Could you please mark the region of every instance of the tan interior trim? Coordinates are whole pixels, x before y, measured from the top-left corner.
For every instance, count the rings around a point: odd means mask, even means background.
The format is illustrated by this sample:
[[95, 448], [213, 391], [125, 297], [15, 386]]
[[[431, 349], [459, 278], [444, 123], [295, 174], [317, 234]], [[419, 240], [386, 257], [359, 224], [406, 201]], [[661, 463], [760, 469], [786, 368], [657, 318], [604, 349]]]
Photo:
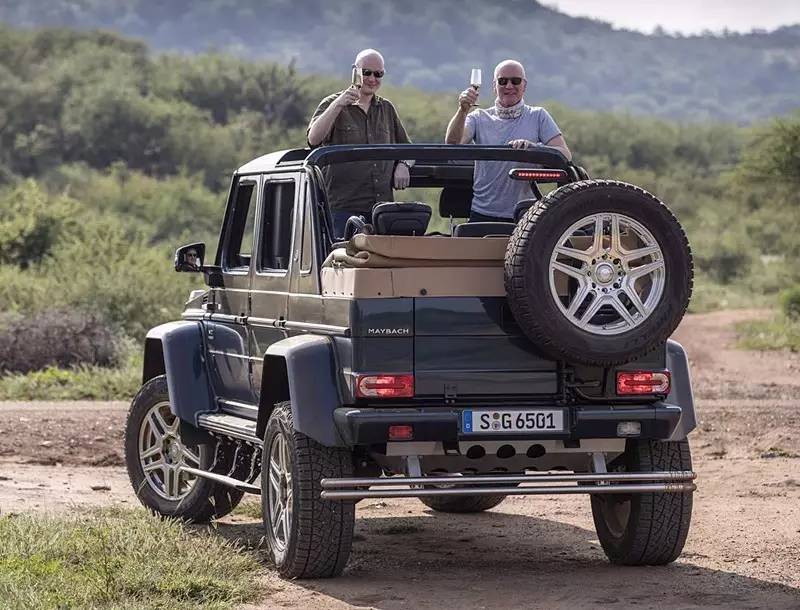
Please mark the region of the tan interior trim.
[[421, 259], [438, 260], [500, 260], [504, 259], [508, 236], [477, 238], [439, 236], [402, 236], [357, 234], [350, 241], [347, 249], [348, 253], [367, 252], [387, 258], [419, 260]]
[[394, 268], [365, 268], [327, 267], [322, 269], [322, 292], [324, 296], [335, 296], [351, 298], [434, 297], [477, 296], [505, 296], [503, 267], [416, 267]]

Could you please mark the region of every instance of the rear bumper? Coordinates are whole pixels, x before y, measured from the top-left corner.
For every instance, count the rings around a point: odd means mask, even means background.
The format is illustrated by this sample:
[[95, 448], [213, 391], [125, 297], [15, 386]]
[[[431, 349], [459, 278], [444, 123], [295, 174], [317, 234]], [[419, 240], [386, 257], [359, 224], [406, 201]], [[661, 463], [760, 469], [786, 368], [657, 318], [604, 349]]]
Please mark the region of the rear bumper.
[[[659, 402], [651, 405], [623, 406], [586, 406], [564, 407], [566, 424], [565, 431], [556, 433], [534, 432], [484, 435], [463, 433], [461, 423], [462, 409], [446, 407], [402, 408], [369, 408], [343, 407], [335, 409], [334, 418], [339, 434], [347, 446], [383, 444], [389, 442], [389, 425], [409, 425], [413, 427], [413, 441], [457, 442], [462, 441], [496, 440], [585, 439], [620, 438], [617, 433], [617, 425], [621, 422], [638, 422], [641, 426], [641, 433], [634, 438], [667, 440], [678, 425], [682, 411], [679, 406]], [[529, 408], [562, 408], [555, 405], [539, 406]]]

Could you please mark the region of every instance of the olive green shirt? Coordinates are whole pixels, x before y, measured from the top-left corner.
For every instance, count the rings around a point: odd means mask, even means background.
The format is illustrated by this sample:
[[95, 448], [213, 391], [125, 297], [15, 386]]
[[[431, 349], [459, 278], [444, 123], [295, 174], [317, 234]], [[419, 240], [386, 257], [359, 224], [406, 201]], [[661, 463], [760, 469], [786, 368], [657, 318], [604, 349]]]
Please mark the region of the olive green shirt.
[[[334, 210], [347, 210], [367, 215], [368, 221], [375, 202], [393, 201], [392, 183], [395, 161], [357, 161], [330, 165], [324, 169], [325, 183], [329, 207]], [[411, 143], [395, 108], [389, 100], [374, 95], [367, 114], [357, 105], [346, 105], [338, 115], [328, 136], [320, 145], [355, 144], [378, 144]], [[322, 100], [313, 115], [307, 129], [329, 106], [343, 92], [339, 92], [328, 96]]]

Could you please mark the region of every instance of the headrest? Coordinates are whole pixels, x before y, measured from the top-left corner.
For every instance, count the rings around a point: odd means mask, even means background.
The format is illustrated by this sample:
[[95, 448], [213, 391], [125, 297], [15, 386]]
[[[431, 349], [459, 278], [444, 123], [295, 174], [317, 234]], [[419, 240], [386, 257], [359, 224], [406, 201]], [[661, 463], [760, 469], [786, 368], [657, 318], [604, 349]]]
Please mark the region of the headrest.
[[457, 225], [453, 232], [453, 237], [482, 237], [498, 235], [506, 236], [510, 236], [513, 232], [516, 226], [513, 222], [475, 222], [473, 223], [465, 223]]
[[472, 188], [456, 187], [451, 186], [442, 188], [439, 200], [439, 215], [443, 218], [453, 217], [454, 218], [468, 218], [470, 214], [473, 192]]
[[374, 205], [372, 216], [372, 223], [376, 235], [404, 235], [409, 236], [413, 235], [422, 236], [426, 233], [432, 212], [429, 205], [418, 202], [385, 202]]

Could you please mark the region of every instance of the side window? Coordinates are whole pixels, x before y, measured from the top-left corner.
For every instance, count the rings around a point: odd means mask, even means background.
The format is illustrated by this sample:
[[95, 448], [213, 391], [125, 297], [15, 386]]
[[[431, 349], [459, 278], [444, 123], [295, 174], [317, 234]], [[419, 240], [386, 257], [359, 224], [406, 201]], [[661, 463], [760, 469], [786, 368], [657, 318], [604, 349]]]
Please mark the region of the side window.
[[255, 181], [249, 180], [241, 180], [237, 186], [234, 198], [234, 207], [228, 230], [223, 267], [227, 269], [240, 269], [249, 267], [253, 248], [253, 242], [255, 219], [257, 190]]
[[312, 207], [310, 199], [307, 196], [304, 205], [302, 236], [300, 273], [309, 273], [313, 264], [313, 254], [314, 242], [313, 238]]
[[263, 220], [258, 271], [287, 270], [289, 266], [295, 193], [295, 181], [266, 182], [264, 189]]

